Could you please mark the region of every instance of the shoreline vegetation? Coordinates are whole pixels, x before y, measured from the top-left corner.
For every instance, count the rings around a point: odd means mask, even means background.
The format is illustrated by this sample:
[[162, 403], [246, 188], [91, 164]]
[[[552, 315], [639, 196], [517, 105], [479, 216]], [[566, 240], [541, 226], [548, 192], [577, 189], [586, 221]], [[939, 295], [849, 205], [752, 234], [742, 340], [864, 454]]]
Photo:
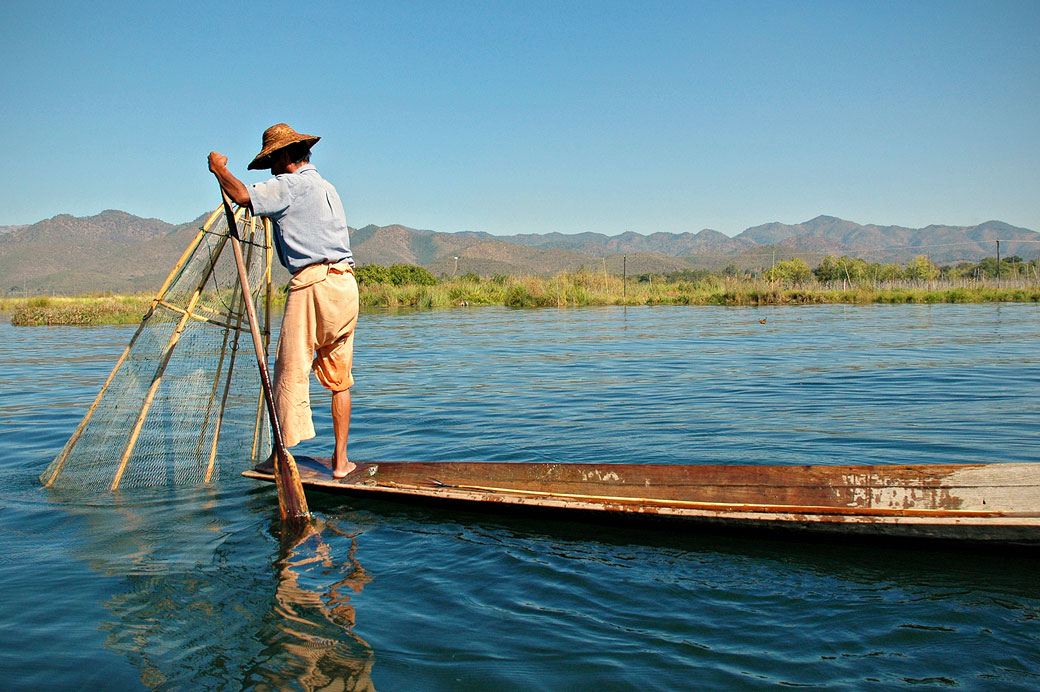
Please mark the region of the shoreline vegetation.
[[[483, 278], [473, 275], [438, 280], [416, 266], [397, 282], [384, 277], [366, 277], [365, 266], [358, 269], [361, 308], [377, 309], [412, 308], [424, 309], [493, 306], [517, 308], [677, 305], [754, 306], [820, 304], [848, 304], [1040, 302], [1040, 280], [1019, 276], [1010, 279], [936, 278], [850, 281], [848, 277], [841, 280], [821, 281], [812, 276], [794, 280], [761, 276], [753, 277], [707, 275], [699, 278], [630, 277], [624, 282], [621, 277], [592, 271], [564, 272], [551, 277], [520, 276]], [[150, 294], [65, 297], [39, 296], [0, 299], [0, 312], [10, 313], [11, 324], [18, 326], [72, 325], [76, 326], [138, 324], [155, 297]], [[284, 294], [278, 292], [278, 301], [284, 300]]]

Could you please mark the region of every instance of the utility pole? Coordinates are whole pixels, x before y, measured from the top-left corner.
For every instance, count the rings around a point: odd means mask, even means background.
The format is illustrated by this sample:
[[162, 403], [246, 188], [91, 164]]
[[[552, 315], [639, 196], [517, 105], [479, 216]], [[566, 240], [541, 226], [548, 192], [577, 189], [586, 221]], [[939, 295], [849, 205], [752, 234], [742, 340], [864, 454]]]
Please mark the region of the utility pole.
[[996, 277], [999, 284], [1001, 274], [1000, 267], [1000, 240], [996, 240]]

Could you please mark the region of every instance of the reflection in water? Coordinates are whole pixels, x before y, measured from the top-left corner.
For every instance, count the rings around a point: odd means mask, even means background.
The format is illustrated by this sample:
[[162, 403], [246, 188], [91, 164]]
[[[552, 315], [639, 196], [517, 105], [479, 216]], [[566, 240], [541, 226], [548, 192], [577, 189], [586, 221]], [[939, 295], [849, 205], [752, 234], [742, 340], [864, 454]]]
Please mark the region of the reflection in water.
[[[1036, 556], [975, 555], [960, 549], [805, 543], [778, 537], [706, 535], [695, 529], [649, 531], [327, 497], [310, 503], [357, 535], [357, 558], [379, 578], [371, 586], [353, 560], [354, 539], [322, 525], [319, 536], [280, 544], [273, 490], [224, 473], [217, 487], [67, 497], [38, 487], [36, 476], [71, 434], [111, 366], [107, 341], [119, 352], [127, 338], [108, 329], [12, 329], [0, 324], [0, 445], [5, 450], [0, 565], [8, 603], [0, 632], [3, 691], [53, 689], [236, 690], [240, 689], [371, 689], [370, 671], [380, 689], [561, 689], [724, 690], [790, 686], [842, 690], [942, 687], [1040, 690], [1040, 591]], [[893, 463], [1037, 461], [1040, 305], [657, 309], [653, 308], [515, 312], [502, 309], [369, 316], [365, 408], [355, 414], [360, 458], [447, 461], [642, 461], [664, 463]]]
[[[123, 654], [138, 670], [142, 684], [151, 689], [374, 690], [370, 677], [374, 656], [369, 644], [352, 632], [356, 617], [350, 598], [372, 579], [357, 560], [357, 536], [317, 517], [304, 533], [283, 533], [281, 522], [263, 520], [266, 532], [253, 515], [247, 524], [226, 514], [243, 499], [202, 492], [160, 489], [135, 493], [132, 499], [116, 496], [110, 506], [69, 503], [62, 508], [84, 520], [83, 538], [74, 548], [75, 555], [97, 572], [116, 578], [115, 593], [101, 603], [113, 617], [99, 624], [107, 634], [106, 647]], [[74, 499], [67, 494], [54, 494], [51, 499], [69, 501]]]
[[[258, 690], [281, 689], [294, 680], [303, 690], [374, 690], [370, 677], [373, 660], [371, 646], [352, 632], [355, 621], [355, 611], [349, 600], [349, 591], [359, 593], [370, 578], [356, 559], [357, 535], [344, 533], [331, 524], [324, 524], [325, 529], [350, 541], [346, 564], [338, 565], [320, 529], [310, 525], [301, 533], [295, 533], [279, 523], [275, 528], [280, 534], [280, 556], [276, 565], [278, 582], [273, 605], [265, 627], [258, 637], [265, 647], [262, 655], [246, 676], [245, 687]], [[330, 631], [341, 630], [343, 637], [329, 637]], [[326, 586], [325, 581], [338, 576], [338, 580]]]

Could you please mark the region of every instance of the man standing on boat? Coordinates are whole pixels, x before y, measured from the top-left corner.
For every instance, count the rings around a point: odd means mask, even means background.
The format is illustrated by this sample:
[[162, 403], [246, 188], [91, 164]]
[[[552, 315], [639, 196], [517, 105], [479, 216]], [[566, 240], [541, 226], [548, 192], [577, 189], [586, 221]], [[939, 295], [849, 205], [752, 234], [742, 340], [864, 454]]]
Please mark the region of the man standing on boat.
[[[315, 436], [309, 400], [309, 374], [312, 369], [323, 386], [331, 391], [335, 447], [332, 459], [334, 478], [344, 477], [356, 467], [346, 458], [351, 408], [352, 365], [354, 330], [358, 315], [358, 289], [353, 270], [355, 264], [349, 243], [348, 229], [341, 200], [334, 187], [322, 178], [310, 161], [310, 150], [320, 137], [298, 133], [282, 122], [267, 129], [263, 134], [261, 151], [247, 167], [251, 170], [271, 170], [274, 176], [267, 181], [247, 186], [227, 170], [227, 157], [214, 151], [208, 155], [209, 168], [231, 199], [257, 216], [271, 218], [279, 261], [292, 273], [276, 356], [273, 387], [275, 407], [287, 449]], [[257, 469], [273, 470], [273, 455]]]

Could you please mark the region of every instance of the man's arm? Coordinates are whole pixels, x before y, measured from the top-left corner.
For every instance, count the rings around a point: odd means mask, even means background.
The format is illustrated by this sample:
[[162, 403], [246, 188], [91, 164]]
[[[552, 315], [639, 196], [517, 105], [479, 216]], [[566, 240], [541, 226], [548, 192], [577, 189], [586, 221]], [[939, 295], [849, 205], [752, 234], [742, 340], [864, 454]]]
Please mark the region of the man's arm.
[[252, 213], [252, 206], [247, 187], [229, 171], [226, 165], [229, 158], [213, 150], [208, 156], [209, 169], [217, 178], [224, 192], [236, 203], [240, 206], [249, 208]]

